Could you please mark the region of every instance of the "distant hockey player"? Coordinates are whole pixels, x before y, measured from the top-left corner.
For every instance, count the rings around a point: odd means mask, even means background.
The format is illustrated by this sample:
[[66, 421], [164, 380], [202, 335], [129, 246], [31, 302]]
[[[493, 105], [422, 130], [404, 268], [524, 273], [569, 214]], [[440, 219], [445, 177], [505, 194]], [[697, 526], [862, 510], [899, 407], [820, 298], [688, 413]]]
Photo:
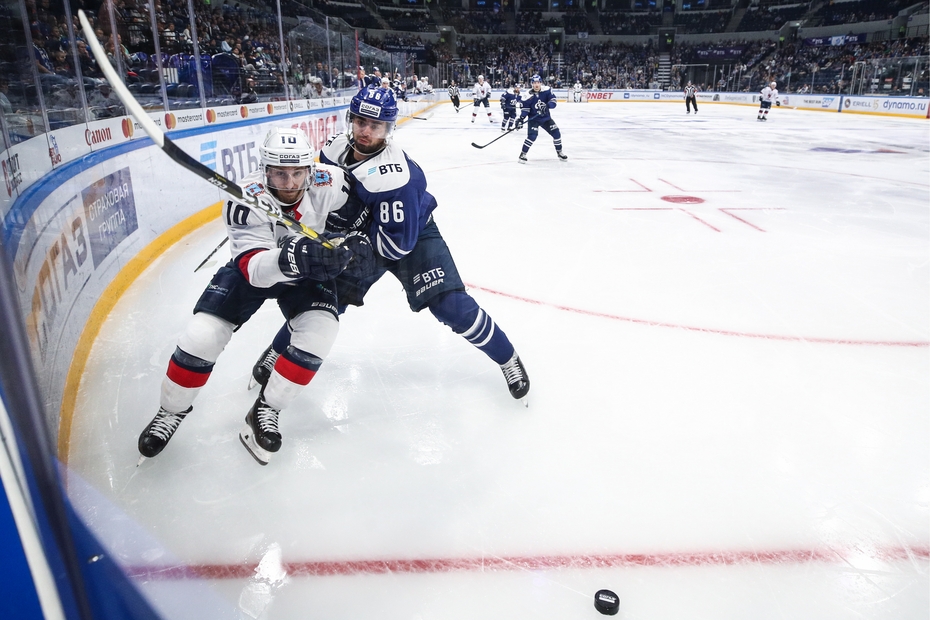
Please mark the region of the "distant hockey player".
[[519, 84], [514, 84], [512, 90], [508, 90], [501, 96], [500, 103], [503, 113], [503, 119], [501, 125], [501, 131], [505, 131], [515, 128], [519, 111], [521, 97]]
[[519, 162], [525, 164], [527, 160], [527, 154], [537, 137], [540, 126], [553, 138], [555, 150], [560, 161], [565, 161], [569, 158], [563, 153], [560, 130], [550, 115], [550, 110], [556, 107], [556, 98], [549, 87], [544, 87], [540, 75], [533, 75], [531, 83], [531, 89], [523, 98], [521, 102], [521, 115], [517, 125], [519, 129], [522, 125], [525, 119], [528, 124], [527, 137], [525, 138], [519, 158]]
[[[492, 359], [502, 369], [510, 394], [517, 399], [523, 399], [529, 391], [530, 383], [522, 362], [506, 335], [466, 291], [450, 252], [434, 220], [435, 198], [428, 192], [424, 171], [391, 138], [397, 116], [397, 105], [390, 91], [368, 87], [351, 99], [346, 121], [347, 131], [329, 139], [320, 152], [321, 162], [340, 166], [357, 179], [356, 189], [361, 202], [348, 202], [346, 208], [331, 214], [327, 226], [334, 231], [368, 231], [375, 250], [374, 267], [368, 276], [347, 273], [336, 282], [340, 311], [348, 305], [361, 306], [366, 293], [385, 273], [390, 272], [405, 288], [409, 306], [415, 313], [427, 308], [432, 315]], [[286, 323], [253, 368], [253, 381], [260, 384], [267, 380], [268, 369], [277, 367], [276, 359], [285, 351], [291, 334]]]
[[768, 113], [772, 106], [773, 102], [777, 101], [778, 92], [776, 86], [778, 85], [773, 80], [770, 84], [763, 88], [760, 94], [760, 108], [757, 116], [757, 120], [766, 122]]
[[[159, 455], [190, 411], [196, 395], [209, 379], [217, 359], [237, 329], [251, 318], [267, 299], [276, 299], [293, 333], [290, 344], [271, 369], [268, 380], [246, 416], [246, 425], [239, 439], [258, 462], [265, 465], [283, 441], [278, 428], [278, 415], [315, 375], [335, 341], [339, 326], [334, 278], [346, 269], [354, 255], [358, 257], [350, 269], [364, 269], [363, 260], [372, 261], [372, 248], [363, 234], [343, 235], [343, 242], [333, 249], [324, 248], [319, 242], [287, 229], [265, 211], [228, 199], [222, 212], [231, 248], [232, 260], [218, 270], [194, 307], [194, 313], [178, 342], [162, 382], [159, 411], [138, 438], [138, 449], [144, 458]], [[314, 151], [303, 132], [288, 127], [271, 129], [259, 150], [260, 168], [242, 179], [242, 189], [274, 212], [286, 213], [318, 232], [323, 230], [328, 214], [346, 204], [352, 182], [338, 166], [314, 165]]]
[[483, 104], [487, 111], [489, 122], [493, 123], [492, 113], [490, 109], [489, 100], [491, 92], [491, 88], [490, 84], [486, 82], [483, 75], [479, 75], [476, 83], [473, 88], [473, 113], [471, 122], [474, 123], [479, 106]]
[[572, 90], [573, 102], [582, 102], [582, 92], [583, 88], [581, 83], [576, 81], [576, 82], [573, 86]]
[[452, 81], [448, 89], [449, 96], [452, 103], [454, 107], [456, 112], [459, 112], [460, 106], [460, 92], [458, 87], [455, 81]]

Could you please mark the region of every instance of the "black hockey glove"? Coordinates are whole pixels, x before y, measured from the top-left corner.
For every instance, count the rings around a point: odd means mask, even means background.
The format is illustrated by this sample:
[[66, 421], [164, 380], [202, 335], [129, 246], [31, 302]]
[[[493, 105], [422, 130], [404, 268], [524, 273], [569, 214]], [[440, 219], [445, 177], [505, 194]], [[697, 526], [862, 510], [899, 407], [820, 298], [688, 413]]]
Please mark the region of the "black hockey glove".
[[518, 130], [523, 128], [524, 122], [524, 118], [522, 117], [516, 121], [515, 128], [516, 129]]
[[375, 258], [373, 249], [368, 238], [364, 233], [358, 232], [351, 232], [345, 238], [341, 246], [348, 248], [352, 253], [352, 259], [344, 270], [344, 274], [356, 278], [363, 278], [372, 272]]
[[284, 239], [278, 262], [279, 268], [284, 275], [291, 278], [300, 279], [306, 278], [311, 280], [324, 281], [332, 279], [341, 273], [352, 257], [352, 252], [346, 248], [338, 246], [333, 249], [327, 249], [318, 242], [303, 236], [299, 237], [291, 237]]
[[337, 210], [330, 212], [327, 218], [325, 229], [332, 232], [344, 234], [354, 230], [366, 231], [370, 223], [371, 214], [370, 207], [361, 201], [356, 194], [352, 193], [345, 204]]
[[776, 101], [775, 105], [778, 107], [782, 106], [780, 101]]

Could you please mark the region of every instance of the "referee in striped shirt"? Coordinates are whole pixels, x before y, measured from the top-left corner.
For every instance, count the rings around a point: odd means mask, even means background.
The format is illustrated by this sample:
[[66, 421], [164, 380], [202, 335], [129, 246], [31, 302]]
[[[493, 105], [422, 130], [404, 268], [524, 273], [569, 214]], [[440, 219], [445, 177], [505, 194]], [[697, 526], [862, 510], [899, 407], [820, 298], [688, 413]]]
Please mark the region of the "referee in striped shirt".
[[695, 115], [698, 111], [696, 99], [696, 90], [695, 86], [693, 86], [691, 81], [688, 81], [684, 91], [687, 113], [690, 114], [691, 112], [691, 107], [693, 104]]
[[452, 103], [457, 113], [459, 111], [460, 107], [459, 89], [455, 81], [452, 81], [448, 89], [449, 96]]

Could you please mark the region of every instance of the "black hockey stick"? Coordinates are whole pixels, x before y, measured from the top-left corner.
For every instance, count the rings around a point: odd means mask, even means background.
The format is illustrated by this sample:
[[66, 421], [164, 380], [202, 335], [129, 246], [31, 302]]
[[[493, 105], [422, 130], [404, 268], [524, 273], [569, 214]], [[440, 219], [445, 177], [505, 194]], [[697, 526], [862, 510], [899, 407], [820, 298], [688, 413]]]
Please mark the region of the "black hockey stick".
[[78, 15], [86, 40], [100, 69], [128, 112], [133, 116], [153, 142], [159, 147], [174, 161], [249, 207], [262, 211], [291, 230], [319, 242], [329, 250], [335, 247], [312, 229], [292, 218], [263, 204], [254, 197], [244, 193], [238, 185], [191, 157], [166, 136], [164, 132], [152, 121], [119, 78], [96, 38], [94, 31], [83, 11], [79, 10]]
[[512, 132], [518, 129], [517, 126], [506, 131], [495, 138], [489, 142], [483, 145], [479, 145], [476, 143], [471, 143], [472, 146], [479, 149], [483, 149], [493, 143]]
[[204, 266], [221, 248], [224, 245], [228, 242], [228, 236], [226, 236], [194, 270], [195, 273]]

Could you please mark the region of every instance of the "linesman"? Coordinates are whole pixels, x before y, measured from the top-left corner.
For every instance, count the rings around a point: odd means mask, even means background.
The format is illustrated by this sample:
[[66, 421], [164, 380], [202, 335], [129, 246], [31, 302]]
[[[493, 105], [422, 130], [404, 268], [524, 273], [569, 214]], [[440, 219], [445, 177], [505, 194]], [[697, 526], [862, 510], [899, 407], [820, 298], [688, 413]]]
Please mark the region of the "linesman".
[[692, 85], [692, 81], [688, 81], [684, 91], [687, 113], [691, 114], [691, 107], [693, 104], [695, 114], [697, 114], [698, 110], [696, 99], [696, 87]]

